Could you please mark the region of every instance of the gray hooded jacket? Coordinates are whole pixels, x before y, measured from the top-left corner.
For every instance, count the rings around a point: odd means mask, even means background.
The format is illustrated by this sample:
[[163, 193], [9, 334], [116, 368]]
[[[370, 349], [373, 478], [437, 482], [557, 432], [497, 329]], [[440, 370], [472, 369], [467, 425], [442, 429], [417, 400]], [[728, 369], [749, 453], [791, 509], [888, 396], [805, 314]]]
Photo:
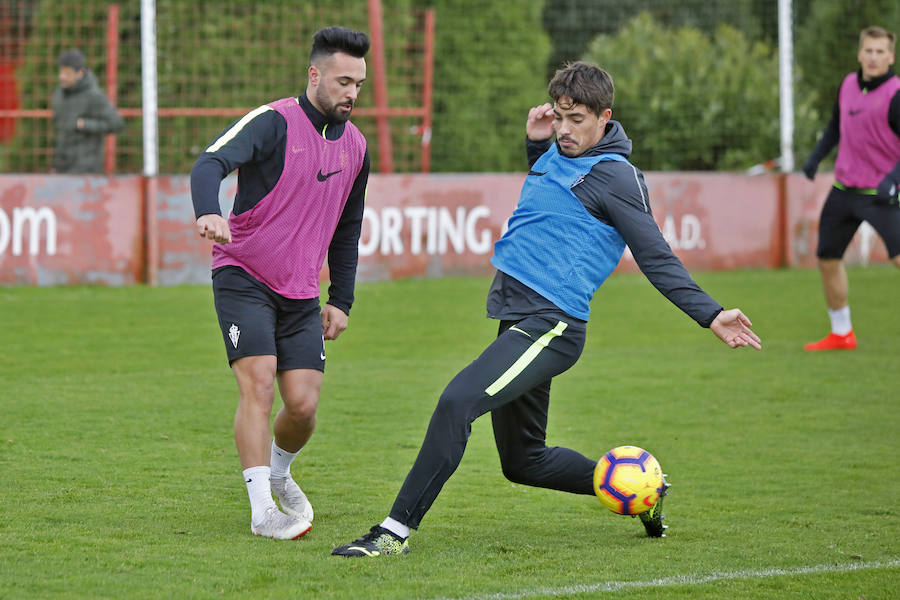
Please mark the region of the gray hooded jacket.
[[[53, 167], [56, 173], [101, 173], [103, 169], [104, 147], [104, 138], [106, 134], [118, 132], [123, 128], [123, 120], [98, 86], [96, 78], [90, 70], [85, 69], [83, 78], [68, 88], [59, 87], [53, 92], [52, 103], [54, 122], [55, 144], [53, 159]], [[78, 119], [83, 119], [83, 128], [77, 129]]]

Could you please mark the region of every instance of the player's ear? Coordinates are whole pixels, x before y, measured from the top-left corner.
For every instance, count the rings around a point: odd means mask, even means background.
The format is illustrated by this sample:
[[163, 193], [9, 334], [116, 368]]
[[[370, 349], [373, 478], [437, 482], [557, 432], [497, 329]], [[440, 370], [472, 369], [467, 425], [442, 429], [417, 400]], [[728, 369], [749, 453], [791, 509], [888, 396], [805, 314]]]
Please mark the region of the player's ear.
[[321, 77], [321, 73], [318, 67], [314, 65], [310, 65], [308, 69], [308, 83], [314, 87], [318, 85]]

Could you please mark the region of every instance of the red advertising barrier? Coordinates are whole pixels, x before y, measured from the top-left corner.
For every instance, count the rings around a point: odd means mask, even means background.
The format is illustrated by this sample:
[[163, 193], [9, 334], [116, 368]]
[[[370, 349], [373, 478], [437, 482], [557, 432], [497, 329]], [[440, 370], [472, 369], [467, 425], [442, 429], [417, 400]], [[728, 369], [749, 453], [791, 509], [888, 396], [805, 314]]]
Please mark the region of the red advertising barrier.
[[500, 236], [517, 202], [525, 174], [474, 174], [468, 175], [381, 175], [370, 178], [360, 246], [359, 279], [374, 280], [414, 276], [435, 277], [464, 274], [487, 274], [493, 271], [489, 261], [494, 243]]
[[[0, 175], [0, 284], [51, 285], [89, 283], [124, 285], [143, 281], [147, 269], [142, 177]], [[780, 199], [781, 175], [748, 176], [718, 173], [675, 173], [648, 173], [646, 177], [655, 219], [672, 248], [690, 270], [815, 266], [818, 215], [832, 181], [821, 174], [814, 185], [798, 175], [789, 175], [783, 183], [785, 197]], [[524, 174], [371, 175], [360, 245], [359, 280], [366, 281], [399, 278], [492, 273], [489, 256], [516, 204]], [[196, 236], [188, 176], [166, 176], [157, 178], [156, 240], [158, 247], [157, 279], [161, 285], [209, 282], [210, 242]], [[865, 223], [845, 256], [850, 265], [888, 260], [883, 243]], [[219, 195], [224, 215], [229, 212], [236, 185], [233, 175], [224, 181]], [[627, 251], [619, 270], [636, 270], [633, 259]]]
[[[165, 176], [159, 177], [156, 192], [159, 251], [158, 279], [161, 285], [172, 285], [189, 283], [206, 282], [210, 281], [211, 248], [213, 243], [199, 237], [196, 232], [194, 215], [190, 195], [190, 182], [188, 177]], [[228, 190], [230, 199], [234, 197], [236, 177], [229, 177], [222, 186], [223, 193]], [[231, 202], [223, 207], [223, 214], [229, 214]]]
[[141, 282], [143, 269], [143, 221], [141, 209], [141, 176], [104, 177], [74, 176], [0, 175], [0, 284], [56, 285], [61, 284], [90, 284], [123, 285]]
[[[801, 175], [794, 175], [787, 178], [786, 185], [786, 194], [789, 199], [786, 210], [787, 236], [786, 259], [789, 266], [812, 267], [817, 265], [816, 252], [818, 237], [818, 222], [822, 206], [832, 186], [834, 179], [830, 173], [824, 174], [820, 173], [813, 184]], [[873, 262], [883, 262], [888, 260], [887, 250], [882, 240], [870, 225], [864, 221], [844, 256], [845, 261], [852, 265], [863, 265]]]
[[[701, 173], [660, 172], [645, 174], [653, 214], [664, 236], [674, 251], [690, 270], [723, 270], [740, 268], [780, 266], [782, 242], [778, 225], [778, 178], [775, 174], [752, 177], [723, 173]], [[630, 252], [626, 251], [619, 268], [625, 270], [637, 270]]]

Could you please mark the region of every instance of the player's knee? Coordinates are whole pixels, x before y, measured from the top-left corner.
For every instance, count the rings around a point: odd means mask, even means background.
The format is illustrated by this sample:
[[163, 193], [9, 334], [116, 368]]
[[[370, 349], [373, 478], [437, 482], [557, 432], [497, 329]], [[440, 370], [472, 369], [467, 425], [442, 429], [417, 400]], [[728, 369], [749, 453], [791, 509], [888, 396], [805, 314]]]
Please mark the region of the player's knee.
[[270, 408], [274, 398], [274, 364], [270, 365], [267, 361], [253, 359], [257, 357], [246, 357], [234, 362], [232, 366], [237, 380], [242, 402], [248, 402], [256, 404], [268, 404]]
[[514, 483], [523, 484], [522, 477], [524, 473], [521, 469], [519, 465], [509, 464], [504, 461], [501, 465], [503, 475], [508, 480]]
[[289, 398], [283, 398], [284, 402], [284, 409], [291, 421], [299, 424], [314, 422], [316, 414], [318, 402], [318, 394], [311, 393], [306, 393], [296, 394]]
[[443, 392], [440, 397], [435, 412], [435, 416], [442, 420], [454, 422], [464, 420], [469, 420], [469, 416], [472, 411], [473, 400], [469, 395], [458, 389], [449, 385]]
[[818, 264], [821, 270], [835, 270], [841, 268], [842, 259], [828, 256], [823, 256], [819, 255], [818, 258]]
[[511, 482], [526, 485], [530, 485], [535, 481], [534, 470], [535, 465], [539, 463], [539, 458], [537, 458], [534, 451], [527, 451], [521, 447], [516, 447], [500, 453], [501, 467], [503, 475]]
[[523, 485], [531, 485], [533, 478], [526, 462], [515, 460], [501, 462], [502, 472], [505, 478], [511, 482]]
[[245, 404], [260, 407], [264, 409], [271, 410], [274, 398], [274, 384], [271, 379], [267, 380], [263, 378], [248, 378], [243, 381], [239, 387], [241, 392], [240, 401]]

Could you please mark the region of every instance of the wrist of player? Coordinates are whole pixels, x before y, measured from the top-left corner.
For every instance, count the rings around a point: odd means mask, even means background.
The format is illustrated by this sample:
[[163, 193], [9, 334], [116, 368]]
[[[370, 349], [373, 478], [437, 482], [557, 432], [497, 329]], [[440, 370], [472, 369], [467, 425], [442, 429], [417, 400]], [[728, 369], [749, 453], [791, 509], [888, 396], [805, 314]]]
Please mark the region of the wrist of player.
[[806, 160], [801, 169], [808, 179], [813, 180], [818, 169], [819, 161], [812, 157], [811, 157]]

